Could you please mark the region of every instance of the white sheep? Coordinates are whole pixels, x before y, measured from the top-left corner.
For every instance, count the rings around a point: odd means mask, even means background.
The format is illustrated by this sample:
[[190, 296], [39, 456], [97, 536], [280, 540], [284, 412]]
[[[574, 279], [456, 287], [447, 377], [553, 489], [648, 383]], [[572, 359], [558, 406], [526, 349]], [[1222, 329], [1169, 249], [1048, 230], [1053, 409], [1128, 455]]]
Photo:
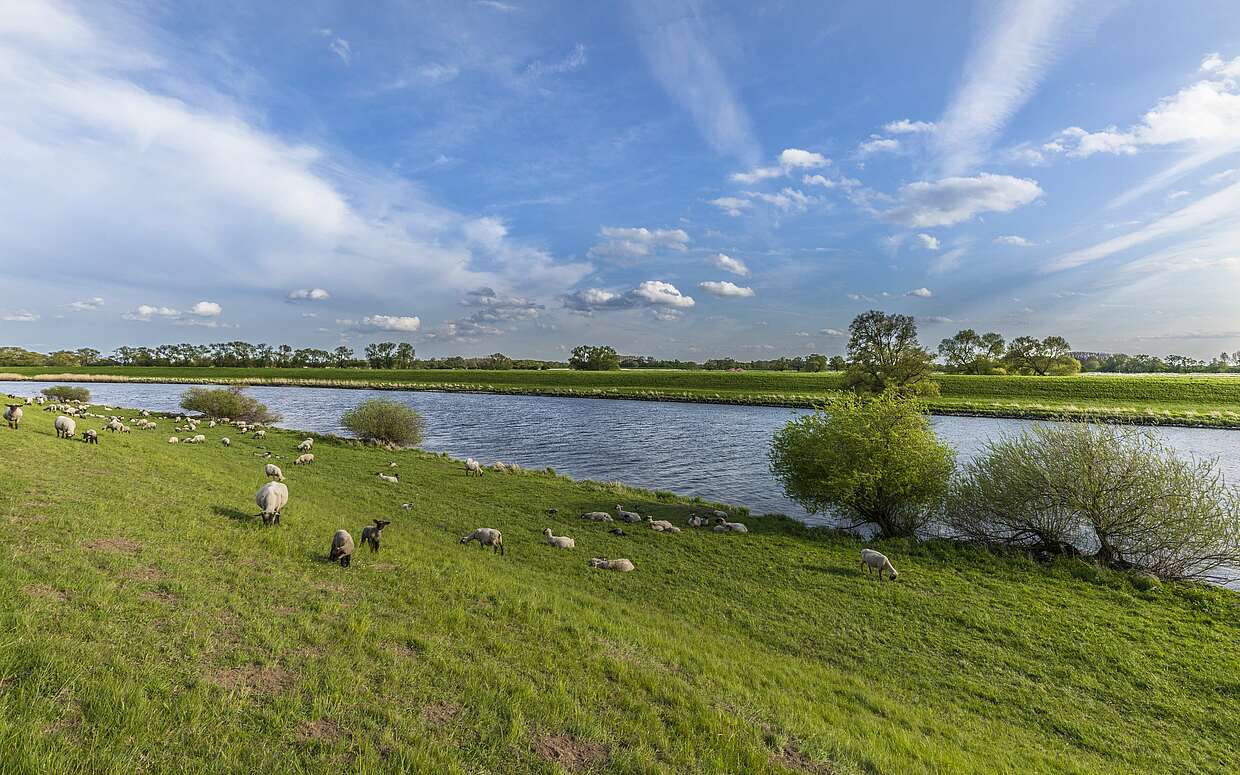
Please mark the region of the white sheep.
[[261, 511], [260, 515], [263, 519], [264, 524], [280, 524], [280, 511], [288, 504], [289, 492], [286, 485], [277, 481], [269, 481], [258, 490], [255, 500]]
[[216, 421], [212, 419], [208, 421], [208, 428], [212, 428], [216, 427]]
[[493, 528], [478, 528], [460, 540], [460, 544], [467, 544], [471, 541], [478, 540], [481, 549], [488, 546], [492, 547], [494, 551], [504, 555], [504, 549], [502, 535], [501, 531]]
[[712, 529], [716, 532], [728, 532], [747, 533], [748, 529], [744, 524], [737, 522], [728, 522], [722, 517], [716, 516], [716, 526]]
[[75, 435], [76, 427], [75, 421], [69, 417], [64, 415], [59, 415], [54, 422], [58, 438], [71, 438]]
[[303, 452], [308, 452], [312, 449], [314, 442], [312, 438], [307, 438], [297, 445], [296, 450]]
[[465, 462], [465, 470], [467, 476], [475, 476], [482, 477], [484, 474], [481, 464], [476, 460], [472, 458], [468, 458]]
[[618, 503], [615, 508], [617, 518], [621, 521], [629, 523], [636, 523], [641, 522], [642, 518], [639, 514], [632, 512], [626, 511]]
[[878, 573], [878, 580], [882, 580], [884, 571], [888, 571], [890, 575], [890, 580], [895, 580], [899, 574], [886, 556], [876, 551], [866, 548], [862, 548], [860, 556], [860, 563], [868, 576], [871, 569], [877, 569]]
[[223, 437], [220, 440], [222, 445], [228, 448], [231, 444], [229, 437]]
[[654, 520], [653, 517], [647, 516], [646, 521], [654, 531], [672, 533], [681, 533], [680, 528], [673, 525], [668, 520]]
[[176, 444], [180, 441], [178, 437], [176, 436], [171, 436], [168, 440], [169, 445], [170, 444]]
[[4, 412], [4, 419], [8, 422], [8, 428], [17, 429], [23, 416], [23, 410], [19, 405], [13, 404], [9, 404]]
[[83, 441], [90, 444], [98, 444], [98, 432], [94, 429], [88, 429], [83, 432]]
[[602, 522], [613, 521], [611, 515], [605, 512], [595, 511], [582, 514], [580, 518], [589, 520]]
[[349, 567], [354, 550], [354, 541], [346, 529], [338, 529], [333, 536], [329, 552], [329, 561], [338, 561], [342, 567]]
[[554, 536], [550, 528], [545, 528], [543, 534], [546, 538], [547, 543], [552, 546], [561, 549], [575, 549], [575, 540], [570, 537], [564, 536]]
[[294, 465], [303, 465], [312, 464], [315, 460], [315, 456], [310, 453], [306, 453], [297, 457], [294, 461]]
[[202, 434], [198, 434], [193, 436], [191, 440], [193, 444], [201, 444], [206, 442], [207, 440], [206, 436]]
[[266, 430], [259, 430], [253, 434], [252, 438], [257, 439], [261, 439], [265, 438], [266, 434]]
[[273, 478], [279, 481], [284, 481], [284, 476], [281, 469], [275, 465], [269, 463], [265, 465], [265, 475], [268, 477]]
[[390, 483], [395, 484], [399, 484], [399, 475], [390, 475], [382, 473], [378, 473], [377, 476], [380, 480]]
[[635, 570], [635, 565], [628, 559], [623, 558], [611, 560], [604, 558], [591, 558], [588, 562], [589, 567], [620, 572], [630, 572]]
[[496, 460], [491, 466], [492, 470], [500, 472], [505, 472], [508, 470], [508, 466], [504, 462]]
[[707, 522], [706, 518], [699, 516], [695, 513], [690, 515], [688, 521], [688, 525], [693, 528], [699, 528], [705, 526]]
[[112, 432], [119, 432], [124, 426], [122, 422], [117, 417], [112, 417], [108, 423], [104, 427], [105, 430]]

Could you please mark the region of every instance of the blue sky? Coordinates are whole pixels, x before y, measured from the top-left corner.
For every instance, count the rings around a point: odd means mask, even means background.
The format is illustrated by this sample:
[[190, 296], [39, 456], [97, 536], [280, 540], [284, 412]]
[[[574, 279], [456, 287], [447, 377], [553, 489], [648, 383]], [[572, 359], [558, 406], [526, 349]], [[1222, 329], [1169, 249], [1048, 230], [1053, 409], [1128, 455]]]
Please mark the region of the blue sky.
[[842, 352], [850, 318], [869, 308], [914, 314], [928, 346], [962, 327], [1019, 335], [1063, 334], [1079, 349], [1208, 355], [1240, 347], [1240, 7], [1226, 0], [1173, 5], [1161, 2], [867, 3], [547, 2], [87, 2], [12, 0], [0, 3], [0, 342], [39, 349], [241, 339], [327, 348], [385, 340], [411, 340], [422, 355], [503, 353], [560, 359], [577, 343], [608, 343], [623, 351], [684, 358]]

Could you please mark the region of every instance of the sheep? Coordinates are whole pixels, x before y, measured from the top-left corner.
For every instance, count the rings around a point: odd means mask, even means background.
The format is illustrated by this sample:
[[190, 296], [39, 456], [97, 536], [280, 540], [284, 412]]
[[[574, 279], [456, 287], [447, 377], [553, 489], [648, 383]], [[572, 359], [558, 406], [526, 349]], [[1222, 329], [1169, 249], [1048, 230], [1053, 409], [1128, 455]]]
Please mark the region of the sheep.
[[366, 526], [361, 533], [361, 541], [363, 545], [368, 545], [374, 554], [380, 551], [381, 535], [384, 528], [392, 522], [388, 521], [375, 519], [372, 526]]
[[478, 528], [460, 540], [460, 544], [467, 544], [471, 541], [478, 540], [481, 549], [490, 546], [496, 552], [502, 555], [504, 554], [504, 549], [502, 535], [501, 531], [493, 528]]
[[393, 484], [398, 484], [400, 480], [399, 479], [399, 475], [390, 475], [382, 473], [378, 473], [377, 476], [380, 480]]
[[18, 405], [10, 403], [4, 413], [4, 418], [7, 422], [9, 428], [14, 429], [18, 429], [21, 420], [23, 416], [23, 409]]
[[124, 424], [117, 417], [112, 417], [106, 425], [105, 423], [104, 430], [111, 432], [116, 432], [120, 431]]
[[191, 440], [193, 444], [201, 444], [206, 442], [207, 440], [206, 436], [202, 434], [198, 434], [193, 436]]
[[561, 549], [575, 549], [575, 540], [566, 536], [554, 536], [550, 528], [545, 528], [543, 534], [546, 538], [547, 543], [552, 546]]
[[312, 438], [307, 438], [297, 445], [296, 450], [303, 452], [309, 452], [313, 446], [314, 442]]
[[61, 415], [56, 418], [54, 425], [58, 438], [71, 438], [75, 435], [76, 427], [76, 422], [68, 416]]
[[647, 516], [646, 521], [654, 530], [658, 532], [677, 533], [681, 532], [680, 528], [676, 527], [666, 520], [654, 520], [653, 517]]
[[581, 515], [579, 518], [594, 521], [606, 522], [607, 521], [613, 521], [611, 515], [605, 512], [593, 511], [595, 512], [589, 512]]
[[216, 421], [212, 419], [208, 421], [208, 428], [212, 428], [216, 427]]
[[472, 458], [468, 458], [465, 462], [465, 470], [466, 476], [475, 476], [482, 477], [484, 474], [481, 464], [476, 460]]
[[178, 437], [176, 436], [171, 436], [168, 440], [169, 445], [170, 444], [176, 444], [180, 441]]
[[349, 567], [354, 549], [354, 541], [346, 529], [338, 529], [334, 534], [332, 538], [328, 559], [332, 562], [339, 561], [341, 567]]
[[90, 444], [98, 444], [98, 432], [94, 429], [88, 429], [83, 432], [83, 442]]
[[882, 580], [884, 571], [889, 571], [890, 579], [895, 581], [899, 574], [886, 556], [876, 551], [866, 548], [862, 548], [860, 555], [860, 564], [868, 576], [871, 569], [877, 569], [878, 573], [878, 580]]
[[229, 437], [223, 437], [220, 440], [222, 445], [228, 448], [231, 444]]
[[276, 479], [278, 481], [284, 481], [284, 476], [281, 469], [276, 465], [267, 463], [264, 470], [267, 477]]
[[266, 430], [259, 430], [253, 434], [252, 438], [257, 439], [261, 439], [265, 438], [266, 434]]
[[610, 530], [609, 533], [613, 535], [620, 536], [626, 536], [627, 534], [621, 527], [617, 527]]
[[126, 425], [122, 424], [119, 431], [123, 434], [129, 434], [132, 430]]
[[406, 502], [401, 504], [401, 509], [407, 511], [412, 510], [414, 504], [410, 502]]
[[638, 523], [642, 521], [640, 514], [623, 510], [621, 505], [617, 504], [615, 508], [617, 518], [621, 521], [631, 523]]
[[737, 522], [728, 522], [722, 517], [716, 516], [716, 526], [712, 529], [716, 532], [730, 532], [747, 533], [748, 529], [744, 524]]
[[717, 519], [725, 519], [729, 516], [726, 512], [718, 510], [714, 510], [708, 513]]
[[297, 457], [294, 461], [294, 465], [305, 465], [312, 464], [315, 460], [315, 456], [310, 453], [306, 453]]
[[263, 519], [264, 524], [280, 524], [280, 511], [287, 505], [289, 494], [287, 486], [279, 481], [269, 481], [258, 490], [255, 500], [261, 511], [260, 515]]
[[504, 462], [496, 460], [491, 466], [492, 470], [500, 472], [505, 472], [508, 470], [508, 466]]
[[693, 528], [699, 528], [704, 526], [708, 523], [705, 518], [692, 513], [691, 514], [688, 520], [688, 525]]
[[611, 560], [604, 558], [591, 558], [588, 562], [589, 567], [620, 572], [630, 572], [635, 570], [635, 565], [628, 559], [623, 558]]

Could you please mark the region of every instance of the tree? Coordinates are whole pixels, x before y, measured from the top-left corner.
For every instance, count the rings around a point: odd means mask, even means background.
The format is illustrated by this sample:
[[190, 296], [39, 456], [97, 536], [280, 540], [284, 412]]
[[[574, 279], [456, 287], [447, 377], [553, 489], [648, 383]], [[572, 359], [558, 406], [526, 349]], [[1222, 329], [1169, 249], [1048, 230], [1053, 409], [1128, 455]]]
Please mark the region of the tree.
[[365, 351], [366, 357], [369, 364], [372, 369], [388, 369], [393, 368], [396, 358], [397, 345], [392, 342], [380, 342], [371, 344], [366, 346]]
[[333, 365], [340, 368], [347, 367], [354, 358], [354, 351], [349, 347], [341, 345], [335, 348], [332, 353], [332, 359]]
[[55, 351], [49, 354], [49, 365], [58, 366], [79, 366], [80, 362], [76, 353], [72, 351], [64, 350], [59, 351]]
[[955, 452], [937, 439], [921, 404], [890, 391], [871, 398], [849, 395], [838, 398], [814, 413], [792, 421], [775, 433], [770, 454], [770, 470], [783, 485], [786, 495], [812, 513], [833, 512], [849, 527], [876, 526], [883, 536], [913, 536], [937, 514], [955, 464]]
[[980, 336], [973, 329], [963, 329], [952, 337], [941, 341], [938, 347], [938, 354], [949, 368], [960, 373], [973, 374], [990, 374], [1004, 354], [1004, 340], [998, 333], [990, 332]]
[[582, 345], [574, 348], [568, 362], [571, 369], [579, 370], [602, 371], [619, 369], [619, 359], [615, 350], [609, 346], [590, 346]]
[[830, 358], [829, 365], [830, 370], [835, 371], [844, 371], [847, 367], [847, 362], [841, 355], [835, 355]]
[[415, 446], [421, 443], [425, 422], [416, 410], [397, 401], [386, 399], [371, 399], [344, 413], [340, 421], [341, 425], [364, 441], [388, 446], [405, 447]]
[[800, 371], [809, 372], [822, 372], [827, 370], [828, 362], [825, 356], [818, 354], [812, 354], [805, 358], [803, 363], [799, 369]]
[[90, 401], [90, 392], [88, 388], [77, 386], [65, 386], [61, 385], [44, 388], [40, 392], [49, 399], [55, 401], [77, 401], [85, 403]]
[[[1061, 336], [1049, 336], [1042, 340], [1029, 336], [1021, 336], [1013, 340], [1009, 346], [1004, 358], [1014, 372], [1044, 376], [1050, 374], [1056, 369], [1072, 369], [1068, 361], [1074, 361], [1069, 354], [1070, 344]], [[1080, 371], [1080, 365], [1077, 361], [1076, 372]]]
[[845, 379], [846, 385], [858, 392], [880, 393], [891, 389], [906, 394], [937, 395], [937, 385], [929, 380], [934, 356], [918, 344], [916, 325], [913, 317], [904, 315], [889, 315], [877, 310], [872, 310], [855, 317], [850, 326], [850, 337], [848, 347], [849, 364]]
[[79, 348], [76, 352], [78, 362], [83, 366], [90, 366], [97, 363], [101, 354], [98, 350], [91, 348]]
[[182, 394], [180, 406], [187, 411], [198, 412], [210, 418], [227, 418], [253, 424], [268, 424], [278, 422], [281, 416], [269, 410], [267, 406], [245, 393], [241, 387], [219, 388], [191, 387]]

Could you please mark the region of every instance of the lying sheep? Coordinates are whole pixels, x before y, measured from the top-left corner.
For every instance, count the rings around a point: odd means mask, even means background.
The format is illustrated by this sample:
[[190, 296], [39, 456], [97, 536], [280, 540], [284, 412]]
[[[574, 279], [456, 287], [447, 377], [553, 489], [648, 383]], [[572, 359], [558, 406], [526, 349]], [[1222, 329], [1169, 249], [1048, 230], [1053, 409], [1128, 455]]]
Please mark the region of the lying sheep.
[[681, 532], [680, 528], [676, 527], [666, 520], [654, 520], [653, 517], [647, 516], [646, 521], [656, 532], [679, 533]]
[[58, 438], [71, 438], [75, 435], [76, 423], [73, 419], [64, 415], [59, 415], [54, 422]]
[[223, 437], [220, 440], [222, 445], [228, 448], [231, 444], [229, 437]]
[[9, 428], [14, 429], [18, 429], [21, 420], [23, 416], [23, 410], [19, 405], [9, 404], [4, 412], [4, 418], [7, 422]]
[[297, 445], [296, 450], [304, 452], [309, 452], [313, 446], [314, 442], [312, 438], [307, 438]]
[[747, 527], [743, 524], [738, 522], [728, 522], [722, 517], [716, 516], [716, 526], [712, 529], [716, 532], [729, 532], [748, 533]]
[[623, 558], [611, 560], [604, 558], [593, 558], [588, 561], [589, 567], [620, 572], [630, 572], [635, 570], [635, 566], [630, 560]]
[[890, 575], [890, 579], [894, 581], [899, 574], [886, 556], [876, 551], [866, 548], [862, 548], [860, 556], [860, 563], [868, 576], [871, 569], [877, 569], [878, 573], [878, 580], [882, 580], [884, 571], [888, 571]]
[[279, 481], [284, 481], [284, 476], [281, 469], [276, 465], [268, 463], [265, 466], [264, 470], [267, 477], [273, 478]]
[[704, 526], [708, 523], [705, 518], [692, 513], [691, 514], [688, 520], [688, 525], [693, 528], [699, 528]]
[[632, 512], [626, 511], [618, 503], [615, 508], [617, 518], [621, 521], [631, 523], [636, 523], [641, 522], [642, 518], [639, 514]]
[[315, 460], [315, 456], [310, 453], [306, 453], [297, 457], [294, 461], [294, 465], [305, 465], [312, 464]]
[[195, 444], [201, 444], [206, 442], [207, 440], [206, 436], [202, 434], [197, 434], [190, 439], [191, 442]]
[[377, 476], [380, 480], [390, 483], [395, 484], [399, 484], [399, 475], [390, 475], [382, 473], [378, 473]]
[[594, 511], [582, 514], [579, 518], [594, 521], [606, 522], [607, 521], [613, 521], [611, 515], [605, 512]]
[[478, 540], [481, 549], [488, 546], [492, 547], [494, 551], [503, 555], [504, 551], [502, 535], [501, 531], [493, 528], [478, 528], [460, 540], [460, 544], [467, 544], [471, 541]]
[[554, 536], [550, 528], [545, 528], [543, 534], [546, 538], [547, 543], [552, 546], [561, 549], [575, 549], [575, 540], [566, 536]]
[[342, 567], [349, 567], [354, 550], [354, 541], [346, 529], [338, 529], [333, 535], [329, 552], [329, 561], [338, 561]]
[[94, 429], [88, 429], [83, 432], [83, 442], [90, 444], [98, 444], [98, 432]]
[[279, 481], [269, 481], [258, 490], [255, 500], [261, 511], [258, 516], [262, 517], [264, 524], [280, 524], [281, 510], [287, 505], [289, 494], [287, 486]]
[[176, 444], [180, 441], [178, 437], [176, 436], [171, 436], [168, 440], [169, 445], [170, 444]]
[[373, 553], [379, 552], [382, 532], [385, 527], [392, 523], [388, 521], [375, 519], [372, 526], [366, 526], [361, 533], [361, 541], [363, 545], [368, 545]]
[[472, 458], [468, 458], [465, 462], [465, 471], [467, 476], [475, 476], [482, 477], [484, 474], [481, 464], [476, 460]]

